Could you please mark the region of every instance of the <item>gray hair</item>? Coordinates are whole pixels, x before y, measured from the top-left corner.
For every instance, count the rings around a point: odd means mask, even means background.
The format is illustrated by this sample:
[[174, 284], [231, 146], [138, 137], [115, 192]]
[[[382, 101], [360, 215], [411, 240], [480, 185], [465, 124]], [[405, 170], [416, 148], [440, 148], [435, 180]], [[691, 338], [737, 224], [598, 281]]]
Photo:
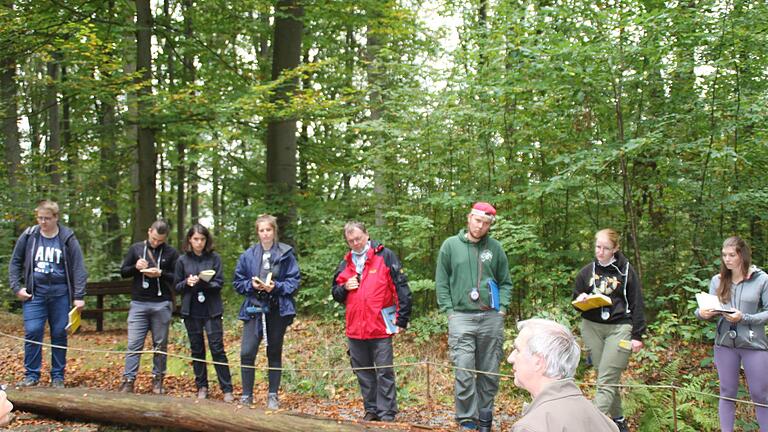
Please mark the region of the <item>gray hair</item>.
[[367, 230], [365, 226], [362, 222], [356, 221], [350, 221], [345, 224], [344, 229], [344, 233], [345, 235], [349, 233], [355, 229], [358, 229], [365, 234], [367, 234]]
[[521, 332], [525, 327], [530, 329], [530, 337], [527, 342], [526, 352], [530, 355], [537, 355], [546, 361], [546, 369], [543, 376], [556, 379], [572, 378], [575, 374], [580, 358], [581, 351], [578, 342], [571, 332], [564, 326], [554, 321], [537, 318], [517, 322], [517, 327]]

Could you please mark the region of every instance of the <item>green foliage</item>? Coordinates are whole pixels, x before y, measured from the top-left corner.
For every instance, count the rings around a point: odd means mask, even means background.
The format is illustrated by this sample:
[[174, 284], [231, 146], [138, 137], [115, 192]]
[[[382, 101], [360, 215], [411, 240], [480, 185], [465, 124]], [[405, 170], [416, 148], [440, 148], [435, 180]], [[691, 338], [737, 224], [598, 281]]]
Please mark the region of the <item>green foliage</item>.
[[408, 327], [408, 332], [415, 335], [414, 340], [417, 344], [434, 344], [435, 338], [447, 334], [448, 326], [448, 321], [446, 315], [436, 310], [432, 310], [425, 314], [415, 314]]
[[631, 381], [626, 384], [639, 386], [629, 388], [624, 395], [624, 408], [626, 415], [632, 416], [639, 415], [639, 431], [645, 431], [674, 430], [675, 423], [678, 431], [689, 431], [716, 430], [719, 426], [718, 416], [712, 414], [717, 411], [717, 398], [703, 395], [700, 393], [717, 394], [717, 379], [715, 373], [680, 375], [680, 366], [683, 361], [682, 357], [677, 357], [659, 369], [660, 383], [682, 386], [679, 390], [673, 391], [667, 388], [658, 388], [642, 387], [643, 383]]

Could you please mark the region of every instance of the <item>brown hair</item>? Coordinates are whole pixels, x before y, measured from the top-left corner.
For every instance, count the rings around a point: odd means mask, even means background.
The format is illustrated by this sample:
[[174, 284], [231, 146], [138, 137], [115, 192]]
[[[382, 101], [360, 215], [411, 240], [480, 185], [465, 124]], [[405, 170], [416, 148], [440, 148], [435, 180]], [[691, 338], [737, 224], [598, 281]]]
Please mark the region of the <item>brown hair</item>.
[[[737, 236], [733, 236], [728, 238], [723, 242], [722, 249], [729, 247], [733, 247], [741, 259], [741, 272], [744, 278], [746, 278], [751, 264], [751, 250], [744, 240]], [[728, 303], [731, 298], [731, 289], [733, 278], [732, 271], [727, 268], [721, 254], [720, 282], [716, 292], [719, 299], [722, 303]]]
[[615, 249], [620, 249], [620, 239], [619, 235], [615, 230], [608, 228], [596, 232], [595, 236], [595, 240], [597, 240], [598, 236], [603, 235], [607, 236], [609, 240], [613, 243]]
[[255, 228], [258, 235], [258, 227], [260, 223], [268, 223], [272, 227], [275, 234], [274, 239], [274, 244], [278, 243], [278, 233], [277, 218], [269, 214], [262, 214], [257, 217], [255, 224]]
[[212, 252], [214, 249], [212, 236], [207, 228], [201, 224], [197, 223], [190, 227], [186, 235], [184, 243], [182, 247], [184, 252], [189, 252], [193, 251], [190, 240], [192, 236], [196, 233], [203, 235], [205, 237], [206, 241], [203, 252], [208, 253]]

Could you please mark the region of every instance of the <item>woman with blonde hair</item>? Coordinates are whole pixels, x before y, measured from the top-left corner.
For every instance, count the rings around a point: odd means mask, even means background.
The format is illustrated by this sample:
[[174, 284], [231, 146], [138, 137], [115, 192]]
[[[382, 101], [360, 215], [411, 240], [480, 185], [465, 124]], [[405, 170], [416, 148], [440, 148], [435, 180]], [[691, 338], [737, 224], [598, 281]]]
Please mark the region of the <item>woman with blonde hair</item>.
[[238, 318], [244, 322], [241, 349], [241, 371], [243, 391], [241, 402], [248, 404], [253, 404], [254, 369], [255, 359], [261, 341], [265, 339], [269, 370], [268, 374], [269, 388], [267, 398], [267, 409], [279, 409], [278, 394], [281, 377], [283, 340], [288, 326], [292, 323], [295, 315], [295, 302], [293, 297], [299, 286], [300, 273], [297, 261], [292, 247], [278, 241], [277, 219], [273, 216], [265, 214], [258, 217], [255, 223], [259, 241], [244, 252], [239, 258], [233, 280], [234, 289], [245, 297]]
[[611, 229], [602, 229], [595, 234], [594, 253], [595, 259], [583, 267], [576, 278], [573, 293], [573, 300], [584, 300], [591, 294], [601, 294], [610, 298], [610, 304], [589, 309], [582, 311], [581, 333], [597, 372], [597, 391], [595, 397], [595, 403], [598, 409], [613, 419], [621, 432], [628, 431], [623, 414], [619, 388], [615, 386], [620, 383], [621, 374], [626, 369], [631, 353], [639, 351], [643, 346], [642, 338], [646, 328], [641, 283], [634, 269], [620, 250], [619, 234]]
[[[740, 369], [742, 364], [752, 401], [764, 405], [768, 404], [768, 377], [765, 373], [765, 368], [768, 363], [768, 342], [765, 331], [765, 326], [768, 321], [768, 275], [763, 271], [751, 265], [751, 250], [743, 239], [735, 236], [725, 240], [722, 247], [720, 272], [710, 280], [709, 293], [717, 296], [722, 305], [720, 309], [698, 309], [694, 312], [698, 318], [706, 320], [718, 320], [714, 344], [714, 359], [720, 382], [719, 414], [721, 430], [727, 432], [734, 431], [736, 405], [734, 401], [738, 394]], [[768, 431], [768, 409], [763, 406], [756, 406], [756, 414], [760, 431]]]

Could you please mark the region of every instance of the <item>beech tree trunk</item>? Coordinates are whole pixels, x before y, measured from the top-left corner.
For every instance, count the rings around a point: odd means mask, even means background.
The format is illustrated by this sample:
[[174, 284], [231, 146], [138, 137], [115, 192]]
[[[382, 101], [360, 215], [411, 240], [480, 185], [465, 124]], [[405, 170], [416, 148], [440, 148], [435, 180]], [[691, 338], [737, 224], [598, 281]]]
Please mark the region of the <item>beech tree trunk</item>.
[[[265, 200], [279, 210], [277, 216], [281, 234], [281, 239], [291, 243], [292, 222], [296, 211], [290, 201], [296, 185], [297, 161], [296, 119], [277, 118], [270, 120], [267, 130], [267, 193]], [[272, 79], [278, 79], [284, 71], [296, 68], [300, 64], [303, 29], [302, 19], [304, 12], [302, 2], [298, 0], [278, 0], [276, 4]], [[298, 79], [292, 79], [285, 82], [276, 89], [273, 100], [279, 103], [288, 101], [298, 84]]]
[[135, 239], [143, 237], [145, 231], [154, 221], [157, 215], [157, 201], [156, 178], [157, 156], [155, 148], [155, 138], [153, 128], [148, 124], [151, 110], [152, 77], [151, 62], [152, 14], [149, 0], [136, 0], [137, 67], [142, 85], [138, 91], [138, 134], [137, 138], [138, 160], [138, 194], [134, 232]]
[[59, 81], [60, 72], [58, 60], [60, 56], [54, 53], [53, 60], [47, 63], [47, 75], [50, 80], [46, 94], [46, 102], [48, 114], [48, 139], [46, 145], [46, 154], [49, 166], [49, 171], [52, 188], [51, 193], [55, 195], [60, 193], [59, 188], [61, 181], [60, 169], [61, 137], [57, 86]]
[[55, 389], [47, 388], [7, 389], [8, 398], [14, 405], [15, 409], [57, 418], [74, 419], [109, 423], [190, 430], [203, 432], [240, 431], [295, 431], [334, 432], [410, 430], [403, 426], [398, 429], [396, 424], [389, 423], [386, 429], [373, 425], [296, 415], [280, 412], [271, 412], [267, 415], [262, 409], [244, 407], [240, 405], [165, 396], [126, 394], [86, 388]]

